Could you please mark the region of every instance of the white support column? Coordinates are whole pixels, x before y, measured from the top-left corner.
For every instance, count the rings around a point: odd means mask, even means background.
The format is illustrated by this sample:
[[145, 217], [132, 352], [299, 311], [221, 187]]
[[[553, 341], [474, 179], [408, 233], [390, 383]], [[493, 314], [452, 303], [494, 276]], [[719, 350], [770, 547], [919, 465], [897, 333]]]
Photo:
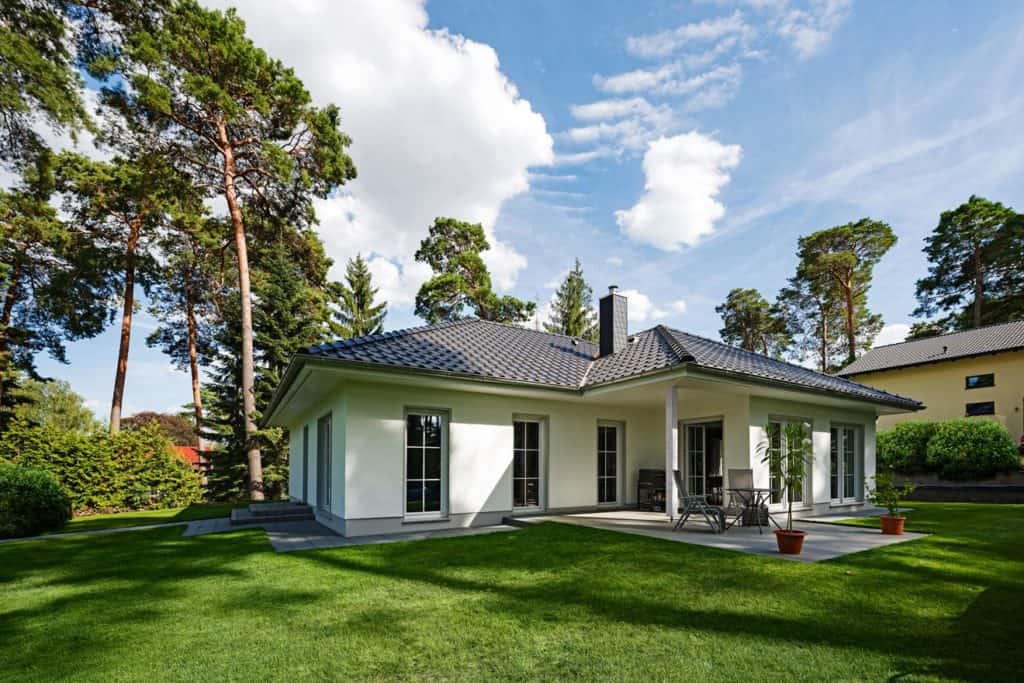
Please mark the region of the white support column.
[[677, 390], [674, 385], [667, 389], [665, 397], [665, 481], [666, 511], [671, 521], [677, 516], [678, 504], [676, 488], [673, 470], [677, 468], [678, 458], [678, 421]]

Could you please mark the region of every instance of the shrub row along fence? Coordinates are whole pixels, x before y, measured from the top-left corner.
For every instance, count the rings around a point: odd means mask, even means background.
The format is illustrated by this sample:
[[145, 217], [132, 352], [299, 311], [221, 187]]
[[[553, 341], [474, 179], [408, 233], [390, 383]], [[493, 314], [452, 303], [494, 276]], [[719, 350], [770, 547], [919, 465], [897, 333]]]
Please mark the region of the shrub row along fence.
[[[984, 420], [959, 419], [944, 421], [917, 420], [900, 423], [877, 436], [877, 453], [879, 466], [893, 469], [919, 486], [912, 498], [922, 500], [1007, 500], [998, 489], [1005, 486], [1016, 489], [1010, 499], [1018, 499], [1021, 495], [1018, 481], [1009, 482], [1021, 468], [1020, 456], [1009, 432], [1000, 424]], [[968, 490], [981, 489], [983, 494], [962, 497]]]
[[[42, 491], [48, 486], [42, 481], [48, 477], [66, 498], [65, 507], [76, 512], [108, 510], [135, 510], [185, 506], [202, 500], [201, 476], [172, 451], [170, 442], [158, 426], [153, 425], [112, 435], [104, 432], [82, 433], [66, 432], [14, 420], [0, 439], [0, 455], [5, 471], [21, 470], [0, 480], [0, 518], [15, 516], [16, 505], [10, 501], [12, 495], [25, 496], [25, 485], [40, 489], [39, 497], [52, 501], [52, 497]], [[47, 474], [42, 479], [23, 471], [32, 470]], [[17, 522], [19, 528], [35, 527], [33, 522]], [[46, 529], [32, 528], [28, 533]]]

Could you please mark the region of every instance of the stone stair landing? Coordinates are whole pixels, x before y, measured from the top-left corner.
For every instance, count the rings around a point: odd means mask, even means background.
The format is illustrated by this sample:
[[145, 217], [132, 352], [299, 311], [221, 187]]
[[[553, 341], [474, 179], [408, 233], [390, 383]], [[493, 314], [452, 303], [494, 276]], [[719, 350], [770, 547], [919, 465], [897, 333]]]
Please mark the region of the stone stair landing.
[[272, 503], [259, 503], [251, 504], [246, 508], [232, 510], [230, 521], [232, 526], [256, 525], [274, 522], [293, 522], [313, 520], [314, 516], [313, 510], [308, 504], [291, 502], [274, 502]]

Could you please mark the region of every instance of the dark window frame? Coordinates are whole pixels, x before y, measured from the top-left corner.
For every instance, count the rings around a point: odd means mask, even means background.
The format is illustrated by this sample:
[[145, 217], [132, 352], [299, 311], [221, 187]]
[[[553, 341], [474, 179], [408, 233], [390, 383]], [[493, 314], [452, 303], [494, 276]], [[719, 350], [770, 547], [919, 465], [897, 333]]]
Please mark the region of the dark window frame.
[[[985, 401], [981, 402], [967, 403], [965, 407], [965, 415], [968, 417], [995, 415], [995, 401]], [[972, 406], [974, 410], [972, 413]]]
[[[984, 388], [990, 388], [995, 386], [994, 373], [981, 373], [983, 374], [969, 375], [965, 377], [965, 389], [970, 390]], [[988, 378], [982, 381], [987, 381], [987, 383], [974, 384], [972, 385], [971, 380], [974, 379], [982, 380], [984, 378]]]

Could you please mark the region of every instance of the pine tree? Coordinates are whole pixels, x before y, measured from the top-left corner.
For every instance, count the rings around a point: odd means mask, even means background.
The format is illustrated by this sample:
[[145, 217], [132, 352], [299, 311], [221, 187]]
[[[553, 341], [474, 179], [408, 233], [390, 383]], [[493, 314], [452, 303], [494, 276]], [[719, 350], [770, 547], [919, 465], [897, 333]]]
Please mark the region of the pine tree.
[[549, 321], [543, 324], [546, 331], [580, 338], [595, 342], [598, 338], [598, 329], [596, 313], [592, 305], [593, 291], [584, 278], [580, 261], [577, 257], [572, 269], [566, 276], [556, 292]]
[[871, 313], [867, 307], [867, 293], [871, 285], [874, 266], [896, 242], [896, 236], [887, 224], [866, 218], [859, 221], [819, 231], [800, 238], [798, 256], [800, 260], [796, 277], [800, 280], [818, 283], [816, 287], [821, 290], [832, 290], [841, 307], [843, 331], [846, 343], [846, 363], [852, 363], [862, 350], [869, 349], [882, 324], [881, 317]]
[[722, 317], [723, 325], [719, 332], [721, 338], [726, 343], [739, 346], [743, 349], [775, 357], [780, 357], [787, 352], [792, 344], [787, 322], [780, 305], [771, 305], [756, 289], [733, 288], [728, 294], [726, 301], [715, 308], [716, 312]]
[[251, 229], [244, 217], [257, 211], [295, 221], [310, 221], [313, 197], [326, 197], [333, 188], [355, 177], [355, 167], [345, 151], [351, 140], [340, 130], [340, 115], [337, 106], [314, 107], [311, 96], [294, 72], [256, 47], [246, 35], [244, 23], [231, 8], [225, 12], [205, 9], [193, 0], [181, 0], [172, 5], [157, 28], [132, 34], [114, 67], [124, 73], [122, 79], [104, 88], [104, 100], [116, 107], [133, 127], [157, 132], [154, 145], [173, 167], [190, 170], [195, 185], [223, 199], [227, 212], [238, 272], [239, 322], [242, 399], [249, 445], [247, 455], [252, 499], [263, 499], [262, 462], [257, 438], [252, 285], [249, 250]]
[[472, 224], [452, 218], [438, 217], [433, 223], [415, 255], [416, 260], [431, 266], [435, 275], [422, 285], [416, 297], [416, 314], [429, 323], [461, 319], [467, 315], [474, 315], [480, 319], [499, 322], [520, 323], [529, 319], [534, 313], [535, 303], [522, 301], [511, 296], [498, 296], [493, 290], [489, 272], [480, 254], [490, 248], [481, 224]]
[[1024, 254], [1024, 230], [1021, 226], [1024, 219], [1012, 209], [973, 194], [966, 203], [942, 214], [938, 224], [926, 241], [924, 251], [930, 264], [928, 275], [917, 282], [916, 293], [919, 305], [912, 315], [927, 318], [945, 313], [944, 318], [934, 323], [945, 329], [966, 329], [1024, 318], [1024, 280], [1021, 276], [1021, 258]]
[[387, 313], [387, 302], [375, 303], [375, 299], [378, 289], [373, 287], [371, 274], [361, 254], [357, 254], [355, 258], [349, 259], [346, 265], [345, 283], [333, 283], [337, 298], [336, 323], [332, 330], [343, 339], [347, 339], [377, 334], [383, 332], [383, 322]]

